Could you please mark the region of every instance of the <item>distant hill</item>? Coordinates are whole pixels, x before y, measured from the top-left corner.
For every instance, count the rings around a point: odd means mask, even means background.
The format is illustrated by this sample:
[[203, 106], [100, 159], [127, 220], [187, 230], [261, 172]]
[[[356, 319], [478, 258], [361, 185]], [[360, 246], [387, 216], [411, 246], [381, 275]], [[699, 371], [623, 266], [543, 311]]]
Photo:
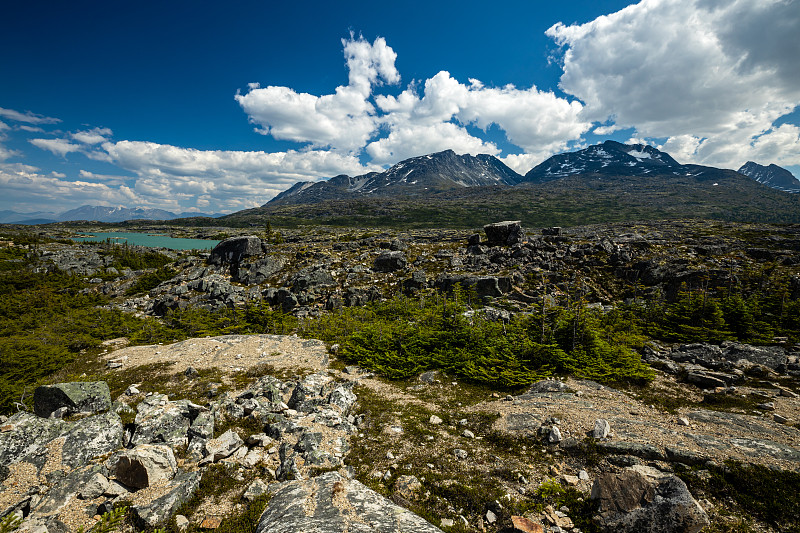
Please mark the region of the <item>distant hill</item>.
[[23, 213], [10, 210], [0, 211], [0, 223], [33, 225], [38, 224], [46, 224], [56, 222], [81, 221], [94, 221], [111, 223], [132, 220], [172, 220], [182, 218], [203, 217], [214, 218], [224, 216], [218, 213], [208, 214], [193, 212], [185, 212], [177, 214], [164, 210], [138, 207], [134, 208], [85, 205], [59, 214], [48, 212], [37, 212]]
[[513, 186], [523, 178], [494, 156], [483, 154], [476, 156], [466, 155], [458, 155], [452, 150], [445, 151], [404, 160], [383, 172], [374, 172], [354, 177], [343, 175], [336, 176], [326, 181], [312, 182], [298, 182], [289, 189], [278, 195], [265, 205], [281, 205], [314, 203], [335, 199], [396, 196], [407, 196], [422, 195], [455, 189], [494, 186]]
[[779, 166], [772, 164], [765, 166], [749, 161], [738, 170], [738, 172], [751, 178], [758, 182], [773, 188], [784, 191], [794, 193], [800, 193], [800, 181], [789, 171]]

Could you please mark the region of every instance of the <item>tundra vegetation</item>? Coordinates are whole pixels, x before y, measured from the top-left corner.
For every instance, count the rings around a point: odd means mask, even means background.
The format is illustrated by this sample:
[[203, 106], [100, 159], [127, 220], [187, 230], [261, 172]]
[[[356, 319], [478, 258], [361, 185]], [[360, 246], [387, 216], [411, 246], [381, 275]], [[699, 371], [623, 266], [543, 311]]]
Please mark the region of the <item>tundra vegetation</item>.
[[[528, 442], [491, 430], [492, 419], [462, 410], [473, 395], [520, 393], [533, 383], [548, 377], [577, 377], [620, 388], [667, 410], [696, 401], [676, 395], [665, 397], [650, 386], [658, 374], [641, 356], [653, 346], [731, 341], [767, 346], [779, 337], [786, 346], [800, 342], [800, 299], [795, 296], [799, 265], [772, 257], [742, 264], [726, 284], [714, 284], [710, 277], [679, 285], [671, 294], [645, 287], [639, 280], [614, 281], [603, 268], [576, 273], [571, 282], [551, 285], [541, 276], [530, 275], [522, 284], [541, 296], [522, 304], [499, 298], [492, 305], [514, 311], [500, 320], [482, 311], [485, 301], [470, 288], [457, 286], [449, 292], [429, 288], [403, 292], [400, 282], [381, 285], [382, 298], [356, 306], [344, 306], [301, 317], [263, 301], [214, 310], [201, 306], [175, 308], [158, 317], [123, 312], [115, 303], [121, 298], [96, 291], [98, 280], [42, 266], [38, 249], [56, 241], [41, 233], [13, 232], [0, 235], [10, 245], [0, 248], [0, 414], [32, 408], [32, 392], [37, 385], [72, 379], [107, 379], [115, 396], [125, 390], [125, 378], [108, 374], [100, 355], [105, 341], [125, 336], [132, 345], [167, 343], [189, 338], [233, 334], [290, 334], [319, 339], [336, 348], [334, 365], [355, 365], [408, 388], [421, 373], [434, 371], [465, 386], [455, 397], [438, 399], [453, 409], [445, 425], [463, 418], [481, 431], [486, 445], [497, 453], [517, 454], [518, 468], [498, 467], [488, 479], [479, 471], [464, 466], [454, 481], [444, 474], [428, 473], [422, 483], [426, 498], [408, 503], [411, 509], [432, 522], [452, 508], [477, 515], [503, 497], [502, 482], [525, 476], [524, 465], [553, 459]], [[722, 501], [735, 519], [715, 522], [711, 531], [758, 531], [763, 524], [796, 532], [798, 474], [732, 463], [704, 470], [686, 468], [679, 473], [692, 490]], [[126, 269], [137, 272], [122, 298], [146, 294], [181, 272], [181, 258], [108, 244], [96, 245], [99, 254], [107, 258], [107, 271], [97, 276], [107, 282]], [[519, 513], [568, 506], [582, 531], [595, 531], [591, 505], [575, 488], [545, 480], [532, 494], [503, 512]], [[382, 427], [398, 416], [405, 417], [408, 439], [425, 439], [428, 430], [416, 422], [432, 414], [412, 405], [400, 414], [393, 403], [366, 389], [357, 393], [374, 428]], [[395, 485], [400, 468], [381, 482], [366, 477], [366, 467], [383, 449], [372, 441], [377, 435], [368, 433], [352, 442], [352, 461], [364, 482], [380, 492]], [[233, 481], [220, 466], [207, 471], [194, 498], [183, 506], [186, 514], [204, 498], [231, 490]], [[241, 514], [227, 518], [217, 531], [251, 531], [267, 499], [259, 498]], [[711, 227], [725, 239], [734, 236], [760, 243], [765, 235], [735, 226]], [[297, 239], [291, 241], [269, 224], [265, 241], [297, 251]], [[718, 395], [703, 398], [704, 408], [751, 409], [753, 401], [721, 405]], [[176, 384], [167, 367], [152, 369], [151, 386]], [[588, 441], [578, 452], [588, 464], [602, 454]], [[190, 391], [178, 384], [182, 397], [202, 396], [203, 390]], [[220, 379], [217, 371], [204, 371], [204, 383]], [[247, 374], [239, 376], [242, 386], [259, 376]], [[117, 514], [105, 517], [102, 525], [120, 520]], [[11, 530], [14, 521], [9, 517], [0, 527]], [[467, 531], [455, 523], [448, 531]], [[766, 490], [775, 498], [762, 498]], [[607, 305], [588, 305], [601, 300]]]

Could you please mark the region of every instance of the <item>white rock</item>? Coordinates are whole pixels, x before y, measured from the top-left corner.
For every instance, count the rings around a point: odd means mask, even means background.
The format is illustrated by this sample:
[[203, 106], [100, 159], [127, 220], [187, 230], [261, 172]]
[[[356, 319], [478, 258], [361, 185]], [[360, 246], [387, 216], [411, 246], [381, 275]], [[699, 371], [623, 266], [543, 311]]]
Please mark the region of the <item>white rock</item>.
[[467, 430], [465, 429], [462, 433], [462, 435], [463, 437], [472, 439], [476, 437], [475, 436], [474, 433], [469, 430]]
[[430, 420], [429, 418], [429, 423], [433, 425], [439, 425], [443, 423], [443, 420], [439, 417], [435, 415], [431, 415]]
[[604, 419], [597, 419], [595, 422], [594, 427], [592, 431], [592, 437], [596, 439], [600, 439], [609, 437], [610, 431], [610, 425], [608, 421]]
[[494, 524], [497, 520], [497, 516], [491, 510], [487, 510], [485, 517], [487, 522], [490, 524]]

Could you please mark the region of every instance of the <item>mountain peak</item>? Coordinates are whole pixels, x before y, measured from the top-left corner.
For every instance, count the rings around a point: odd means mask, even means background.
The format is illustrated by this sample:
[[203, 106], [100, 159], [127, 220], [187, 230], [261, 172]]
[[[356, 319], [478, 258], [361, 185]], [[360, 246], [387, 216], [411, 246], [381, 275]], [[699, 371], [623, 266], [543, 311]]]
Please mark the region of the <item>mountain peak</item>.
[[739, 168], [738, 172], [753, 179], [758, 182], [773, 188], [787, 192], [800, 193], [800, 181], [789, 171], [775, 164], [771, 164], [767, 166], [761, 165], [752, 161], [749, 161]]
[[267, 205], [317, 203], [325, 200], [364, 197], [397, 196], [411, 196], [461, 188], [493, 186], [511, 186], [521, 181], [522, 177], [493, 156], [486, 154], [475, 156], [467, 154], [459, 155], [454, 151], [449, 149], [439, 152], [413, 157], [402, 161], [379, 173], [375, 172], [353, 177], [342, 175], [331, 178], [325, 181], [297, 183], [271, 200]]
[[684, 175], [688, 172], [668, 154], [649, 145], [641, 144], [630, 145], [611, 140], [607, 140], [601, 144], [593, 145], [579, 151], [560, 154], [553, 156], [534, 168], [526, 174], [524, 182], [544, 182], [579, 174], [623, 175], [666, 174]]

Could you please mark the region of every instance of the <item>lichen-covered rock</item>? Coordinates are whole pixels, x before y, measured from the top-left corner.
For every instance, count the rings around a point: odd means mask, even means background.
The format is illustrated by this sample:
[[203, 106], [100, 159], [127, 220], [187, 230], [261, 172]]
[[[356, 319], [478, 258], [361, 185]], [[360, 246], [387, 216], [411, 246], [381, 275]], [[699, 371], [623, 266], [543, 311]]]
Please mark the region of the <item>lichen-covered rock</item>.
[[40, 386], [34, 392], [34, 413], [41, 417], [48, 417], [58, 409], [65, 408], [65, 414], [82, 413], [100, 413], [109, 410], [111, 406], [111, 398], [109, 388], [106, 382], [100, 381], [96, 382], [74, 382]]
[[202, 408], [194, 405], [187, 401], [170, 402], [166, 395], [155, 394], [142, 401], [137, 407], [137, 414], [135, 420], [135, 428], [131, 441], [131, 445], [136, 446], [140, 444], [159, 443], [164, 443], [175, 446], [187, 444], [189, 429]]
[[436, 533], [442, 531], [413, 513], [395, 504], [355, 480], [346, 479], [333, 471], [309, 480], [283, 482], [272, 489], [272, 497], [257, 526], [256, 533], [293, 533], [299, 531], [306, 533], [338, 533], [347, 531], [351, 533]]
[[173, 479], [177, 472], [177, 462], [171, 448], [165, 445], [149, 445], [145, 444], [130, 450], [124, 450], [119, 454], [116, 469], [116, 479], [126, 485], [140, 489], [145, 488], [161, 481]]
[[235, 431], [231, 429], [222, 434], [217, 438], [206, 441], [206, 456], [200, 463], [216, 462], [230, 456], [244, 444], [244, 442]]
[[130, 508], [135, 522], [140, 528], [151, 528], [165, 521], [185, 502], [190, 498], [198, 488], [201, 476], [200, 472], [185, 472], [177, 475], [170, 483], [170, 489], [163, 495], [145, 504], [135, 505]]
[[709, 518], [688, 490], [684, 482], [675, 476], [662, 473], [649, 467], [636, 466], [628, 469], [619, 474], [606, 473], [597, 477], [592, 488], [591, 498], [599, 502], [598, 525], [605, 531], [617, 533], [695, 533], [710, 524]]

